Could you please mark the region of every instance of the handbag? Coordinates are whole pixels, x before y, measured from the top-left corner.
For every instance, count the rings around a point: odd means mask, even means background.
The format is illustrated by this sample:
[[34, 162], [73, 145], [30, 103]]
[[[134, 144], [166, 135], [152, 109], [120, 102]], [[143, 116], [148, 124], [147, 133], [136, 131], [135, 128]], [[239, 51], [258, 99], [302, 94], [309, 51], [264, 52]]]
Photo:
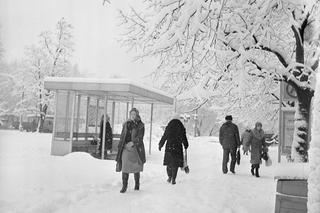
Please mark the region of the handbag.
[[266, 161], [270, 158], [269, 157], [268, 153], [264, 151], [261, 155], [261, 158]]
[[190, 171], [190, 170], [187, 163], [187, 149], [185, 149], [184, 156], [183, 168], [182, 168], [185, 172], [187, 175]]
[[122, 168], [122, 164], [119, 162], [117, 162], [116, 165], [116, 172], [121, 172]]
[[237, 165], [240, 165], [241, 155], [240, 153], [240, 149], [237, 150], [236, 159]]

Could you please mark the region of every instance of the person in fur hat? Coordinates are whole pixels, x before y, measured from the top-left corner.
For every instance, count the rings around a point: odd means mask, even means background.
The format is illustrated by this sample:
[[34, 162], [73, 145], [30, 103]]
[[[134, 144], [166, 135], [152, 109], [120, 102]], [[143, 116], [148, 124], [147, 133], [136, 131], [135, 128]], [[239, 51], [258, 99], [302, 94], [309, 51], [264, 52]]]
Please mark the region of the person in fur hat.
[[140, 190], [140, 172], [142, 172], [144, 164], [146, 161], [145, 149], [143, 140], [145, 129], [144, 124], [139, 116], [139, 112], [136, 108], [132, 108], [130, 112], [130, 119], [123, 124], [122, 132], [120, 137], [120, 141], [118, 147], [118, 153], [116, 158], [117, 164], [117, 172], [122, 172], [122, 179], [123, 185], [120, 193], [125, 193], [127, 189], [128, 185], [129, 173], [134, 173], [135, 185], [134, 190]]
[[259, 170], [261, 162], [261, 158], [263, 150], [267, 149], [266, 148], [265, 136], [264, 132], [262, 128], [262, 124], [261, 122], [257, 122], [255, 125], [255, 127], [251, 132], [250, 136], [249, 143], [248, 143], [251, 148], [251, 159], [250, 163], [252, 164], [251, 167], [251, 173], [253, 176], [260, 177], [259, 172]]
[[159, 151], [161, 151], [162, 147], [166, 144], [165, 148], [165, 152], [163, 164], [166, 167], [168, 178], [167, 182], [169, 183], [176, 184], [176, 179], [179, 166], [182, 168], [184, 163], [183, 154], [183, 145], [186, 150], [189, 146], [188, 142], [185, 128], [182, 122], [179, 120], [177, 114], [168, 124], [165, 129], [164, 133], [159, 143]]

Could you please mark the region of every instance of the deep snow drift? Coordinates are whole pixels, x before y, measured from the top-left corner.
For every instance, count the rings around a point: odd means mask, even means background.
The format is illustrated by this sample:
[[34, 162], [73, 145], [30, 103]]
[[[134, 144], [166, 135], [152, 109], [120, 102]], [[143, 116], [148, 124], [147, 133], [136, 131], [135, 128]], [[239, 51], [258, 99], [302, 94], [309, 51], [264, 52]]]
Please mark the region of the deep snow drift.
[[[0, 212], [30, 212], [34, 213], [53, 212], [150, 212], [192, 212], [243, 213], [250, 212], [269, 213], [274, 212], [275, 195], [276, 183], [273, 178], [274, 167], [261, 167], [261, 178], [251, 177], [250, 171], [249, 156], [242, 156], [241, 165], [236, 167], [236, 175], [229, 174], [223, 175], [221, 171], [222, 150], [219, 143], [211, 142], [216, 139], [207, 137], [191, 139], [188, 159], [191, 173], [187, 175], [179, 170], [177, 182], [174, 186], [166, 183], [165, 169], [162, 165], [163, 152], [156, 151], [158, 140], [153, 140], [153, 154], [148, 156], [144, 172], [142, 173], [141, 190], [137, 192], [133, 190], [133, 175], [130, 176], [128, 193], [124, 194], [119, 193], [121, 186], [121, 174], [115, 172], [115, 162], [98, 160], [85, 153], [73, 153], [64, 157], [50, 156], [51, 134], [22, 133], [15, 131], [0, 131]], [[276, 159], [276, 148], [270, 149], [272, 159], [275, 165]]]

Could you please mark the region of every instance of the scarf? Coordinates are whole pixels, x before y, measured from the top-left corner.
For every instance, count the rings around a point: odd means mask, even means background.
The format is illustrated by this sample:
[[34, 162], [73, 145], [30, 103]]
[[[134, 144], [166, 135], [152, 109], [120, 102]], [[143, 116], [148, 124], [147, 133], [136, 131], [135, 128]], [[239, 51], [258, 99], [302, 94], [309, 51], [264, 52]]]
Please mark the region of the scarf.
[[255, 138], [257, 138], [259, 140], [263, 139], [264, 135], [264, 131], [261, 129], [260, 131], [255, 128], [252, 130], [252, 132]]

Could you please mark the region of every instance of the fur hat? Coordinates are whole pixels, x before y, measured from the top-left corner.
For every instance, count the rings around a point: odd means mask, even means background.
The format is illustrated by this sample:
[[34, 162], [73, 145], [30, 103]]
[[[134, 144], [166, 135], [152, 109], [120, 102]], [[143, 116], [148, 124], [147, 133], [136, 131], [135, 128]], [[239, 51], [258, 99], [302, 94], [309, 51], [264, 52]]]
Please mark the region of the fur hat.
[[234, 120], [233, 119], [232, 115], [227, 115], [225, 118], [225, 120], [230, 121]]
[[255, 127], [256, 129], [258, 126], [262, 127], [262, 123], [260, 122], [256, 122]]
[[134, 108], [133, 107], [130, 111], [130, 114], [132, 112], [136, 112], [137, 115], [139, 115], [139, 113], [138, 109]]

